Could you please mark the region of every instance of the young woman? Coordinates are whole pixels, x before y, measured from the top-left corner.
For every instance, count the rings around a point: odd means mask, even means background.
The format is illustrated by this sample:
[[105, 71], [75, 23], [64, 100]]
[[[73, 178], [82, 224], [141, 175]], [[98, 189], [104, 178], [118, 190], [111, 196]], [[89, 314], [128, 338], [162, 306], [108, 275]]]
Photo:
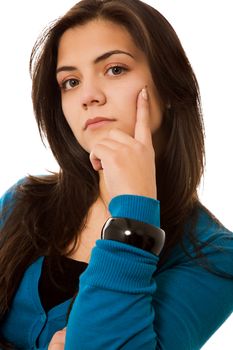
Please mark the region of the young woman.
[[6, 192], [1, 201], [0, 282], [1, 349], [91, 349], [198, 350], [233, 311], [233, 235], [200, 203], [196, 191], [204, 168], [204, 138], [198, 84], [189, 62], [175, 32], [163, 16], [150, 6], [138, 0], [82, 0], [47, 30], [36, 43], [31, 56], [32, 97], [35, 114], [41, 134], [45, 135], [60, 166], [60, 173], [23, 179]]

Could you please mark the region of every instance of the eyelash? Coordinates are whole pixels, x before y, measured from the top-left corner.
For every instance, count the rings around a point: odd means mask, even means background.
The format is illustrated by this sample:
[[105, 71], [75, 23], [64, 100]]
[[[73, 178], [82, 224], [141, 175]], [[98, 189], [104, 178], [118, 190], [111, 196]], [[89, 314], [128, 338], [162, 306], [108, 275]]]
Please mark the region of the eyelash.
[[[72, 87], [69, 89], [66, 88], [66, 84], [69, 82], [74, 81], [78, 82], [80, 80], [73, 78], [69, 78], [71, 79], [68, 79], [62, 82], [60, 85], [61, 90], [68, 91], [66, 90], [71, 90], [72, 88]], [[111, 66], [105, 71], [107, 72], [112, 69], [116, 68], [121, 69], [123, 74], [128, 71], [129, 69], [126, 67], [122, 65], [118, 65], [116, 64]], [[118, 74], [114, 75], [114, 74], [111, 76], [115, 76], [122, 75], [122, 74]], [[79, 84], [74, 87], [74, 88], [79, 85]]]

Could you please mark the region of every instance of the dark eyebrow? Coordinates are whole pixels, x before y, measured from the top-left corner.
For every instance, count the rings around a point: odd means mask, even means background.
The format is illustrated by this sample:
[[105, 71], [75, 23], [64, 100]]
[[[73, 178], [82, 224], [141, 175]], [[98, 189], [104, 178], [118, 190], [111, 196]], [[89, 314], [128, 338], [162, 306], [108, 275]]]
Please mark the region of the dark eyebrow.
[[[105, 53], [98, 57], [94, 60], [94, 64], [96, 64], [106, 59], [112, 55], [117, 54], [125, 54], [129, 56], [134, 59], [135, 59], [133, 55], [130, 53], [125, 51], [119, 50], [113, 50]], [[77, 67], [73, 66], [62, 66], [58, 68], [57, 67], [56, 74], [57, 74], [62, 71], [73, 71], [78, 70]]]
[[125, 54], [129, 56], [134, 59], [134, 56], [130, 53], [125, 51], [119, 50], [114, 50], [107, 52], [100, 56], [95, 59], [94, 62], [96, 64], [106, 59], [112, 55], [117, 54]]

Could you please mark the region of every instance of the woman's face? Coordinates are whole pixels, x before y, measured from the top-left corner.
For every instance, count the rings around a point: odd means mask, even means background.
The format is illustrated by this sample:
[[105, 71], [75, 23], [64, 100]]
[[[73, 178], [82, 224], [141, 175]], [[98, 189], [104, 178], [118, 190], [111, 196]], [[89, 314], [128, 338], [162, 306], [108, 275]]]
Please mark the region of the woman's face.
[[[135, 44], [130, 35], [124, 27], [109, 21], [101, 20], [93, 20], [84, 25], [68, 29], [61, 37], [58, 50], [57, 71], [57, 80], [61, 90], [62, 107], [64, 115], [77, 140], [86, 151], [90, 152], [95, 144], [108, 135], [108, 131], [112, 128], [117, 128], [133, 137], [136, 119], [137, 105], [137, 97], [142, 88], [146, 86], [149, 94], [151, 127], [152, 134], [159, 129], [162, 121], [162, 107], [151, 76], [146, 57], [143, 53]], [[98, 123], [85, 127], [86, 121], [98, 117], [107, 118], [113, 120], [103, 123]]]

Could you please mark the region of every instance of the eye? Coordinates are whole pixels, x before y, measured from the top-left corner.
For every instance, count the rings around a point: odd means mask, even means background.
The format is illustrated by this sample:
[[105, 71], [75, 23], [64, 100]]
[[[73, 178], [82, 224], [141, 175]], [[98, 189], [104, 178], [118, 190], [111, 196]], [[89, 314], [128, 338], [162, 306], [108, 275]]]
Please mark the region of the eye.
[[119, 65], [115, 65], [107, 69], [107, 72], [111, 72], [111, 74], [108, 74], [114, 76], [120, 75], [128, 70], [127, 68]]
[[68, 79], [62, 82], [60, 86], [62, 90], [66, 90], [64, 91], [69, 90], [75, 88], [80, 83], [78, 79], [74, 79], [75, 78], [71, 79]]

